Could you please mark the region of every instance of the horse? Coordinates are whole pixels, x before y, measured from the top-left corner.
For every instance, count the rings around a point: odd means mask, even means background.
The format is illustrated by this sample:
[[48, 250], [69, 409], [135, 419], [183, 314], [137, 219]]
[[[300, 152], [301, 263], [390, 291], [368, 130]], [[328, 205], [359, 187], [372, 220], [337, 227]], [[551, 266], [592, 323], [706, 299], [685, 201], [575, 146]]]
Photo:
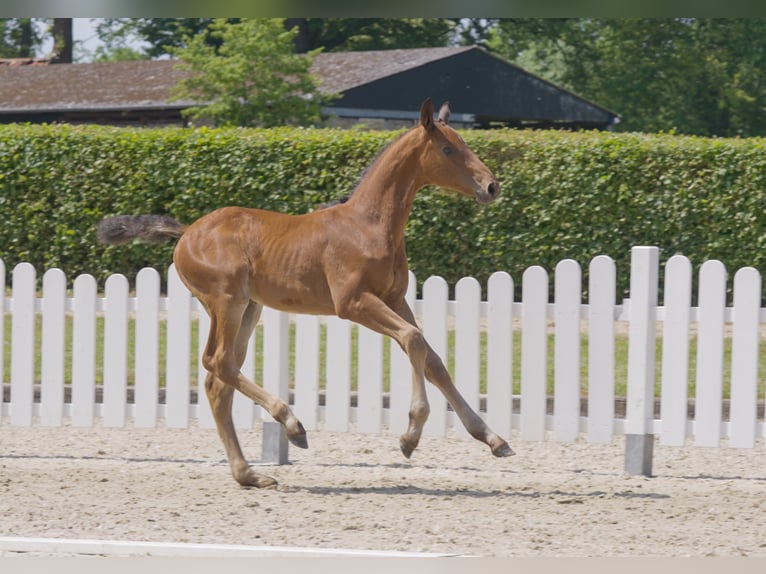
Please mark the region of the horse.
[[405, 227], [417, 192], [428, 184], [450, 189], [484, 204], [496, 199], [501, 188], [493, 174], [449, 124], [449, 103], [443, 104], [436, 120], [430, 97], [423, 102], [418, 123], [383, 148], [345, 201], [300, 215], [233, 206], [219, 208], [186, 225], [170, 217], [155, 215], [118, 215], [102, 219], [96, 232], [101, 243], [118, 244], [137, 239], [153, 241], [177, 239], [173, 259], [180, 279], [205, 308], [210, 318], [210, 329], [202, 360], [207, 373], [205, 389], [234, 480], [244, 487], [276, 487], [276, 479], [254, 471], [243, 455], [232, 420], [232, 400], [235, 389], [246, 395], [282, 424], [292, 445], [308, 448], [306, 431], [285, 401], [270, 394], [241, 373], [248, 341], [264, 306], [291, 313], [337, 315], [394, 339], [411, 362], [412, 392], [407, 430], [400, 436], [399, 445], [404, 457], [409, 458], [419, 442], [429, 409], [424, 380], [432, 382], [444, 395], [470, 435], [489, 446], [493, 455], [503, 457], [515, 454], [506, 441], [495, 433], [461, 396], [442, 360], [427, 343], [405, 298], [408, 282], [408, 266], [404, 237]]

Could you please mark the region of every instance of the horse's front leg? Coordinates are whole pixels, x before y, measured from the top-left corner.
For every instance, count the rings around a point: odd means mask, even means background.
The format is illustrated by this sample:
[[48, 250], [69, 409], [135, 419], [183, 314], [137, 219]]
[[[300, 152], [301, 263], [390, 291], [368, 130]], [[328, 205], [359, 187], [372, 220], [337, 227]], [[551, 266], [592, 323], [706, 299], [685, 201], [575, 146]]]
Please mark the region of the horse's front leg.
[[[471, 436], [487, 444], [495, 456], [509, 456], [514, 454], [507, 442], [492, 431], [480, 416], [470, 407], [453, 383], [450, 375], [441, 359], [426, 341], [426, 355], [424, 369], [425, 378], [439, 388], [446, 398]], [[401, 438], [402, 451], [408, 458], [418, 443], [428, 414], [428, 406], [423, 379], [417, 377], [413, 368], [413, 392], [410, 413], [410, 423], [407, 431]], [[414, 316], [407, 302], [403, 300], [393, 307], [397, 313], [411, 324], [417, 326]], [[421, 408], [425, 403], [425, 415]]]
[[[412, 392], [409, 413], [409, 421], [407, 430], [400, 438], [400, 449], [406, 458], [410, 458], [412, 453], [419, 443], [425, 424], [430, 413], [430, 408], [425, 387], [425, 360], [421, 369], [412, 364]], [[414, 327], [418, 328], [414, 314], [406, 301], [403, 299], [391, 307], [398, 315]], [[426, 356], [428, 352], [427, 347]]]
[[400, 438], [400, 447], [404, 455], [409, 458], [419, 442], [425, 422], [429, 414], [429, 406], [425, 388], [425, 366], [428, 346], [421, 332], [417, 326], [411, 311], [403, 299], [392, 307], [371, 293], [360, 293], [354, 299], [337, 297], [336, 311], [339, 317], [353, 321], [391, 338], [396, 341], [408, 357], [412, 370], [412, 386], [413, 390], [409, 414], [409, 428]]
[[481, 416], [472, 409], [454, 384], [449, 373], [440, 357], [428, 346], [425, 370], [426, 378], [436, 386], [443, 394], [470, 435], [489, 446], [493, 454], [498, 457], [513, 456], [514, 452], [505, 440], [491, 430]]

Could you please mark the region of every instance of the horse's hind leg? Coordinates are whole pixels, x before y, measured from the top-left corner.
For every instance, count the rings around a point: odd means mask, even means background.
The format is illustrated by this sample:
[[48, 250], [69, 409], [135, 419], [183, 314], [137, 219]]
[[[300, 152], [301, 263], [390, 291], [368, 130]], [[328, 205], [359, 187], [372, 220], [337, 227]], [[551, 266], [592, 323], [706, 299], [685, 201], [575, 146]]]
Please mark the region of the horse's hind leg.
[[232, 406], [234, 389], [219, 380], [213, 375], [208, 373], [205, 385], [206, 391], [211, 407], [219, 435], [222, 441], [230, 466], [233, 477], [240, 485], [264, 488], [276, 486], [277, 481], [269, 476], [255, 472], [247, 462], [242, 452], [236, 433], [232, 418]]
[[208, 301], [206, 305], [211, 318], [210, 333], [202, 361], [209, 373], [206, 383], [206, 388], [218, 429], [235, 479], [241, 484], [249, 486], [267, 486], [275, 484], [274, 480], [254, 472], [247, 463], [241, 451], [231, 417], [232, 391], [238, 390], [260, 405], [284, 426], [292, 443], [303, 448], [307, 447], [306, 434], [304, 428], [284, 401], [273, 396], [240, 373], [240, 368], [245, 359], [247, 342], [260, 315], [261, 306], [249, 300], [244, 302], [223, 299], [215, 302]]

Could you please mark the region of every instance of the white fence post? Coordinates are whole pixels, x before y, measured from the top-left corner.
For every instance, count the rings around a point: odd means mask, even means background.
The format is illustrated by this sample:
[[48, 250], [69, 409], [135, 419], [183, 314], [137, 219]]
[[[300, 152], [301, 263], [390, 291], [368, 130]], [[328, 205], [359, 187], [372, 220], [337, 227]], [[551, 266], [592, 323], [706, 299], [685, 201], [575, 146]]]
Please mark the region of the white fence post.
[[319, 411], [320, 355], [320, 336], [321, 330], [319, 317], [310, 315], [297, 315], [296, 320], [296, 336], [295, 353], [297, 358], [295, 368], [295, 391], [294, 412], [308, 432], [318, 428]]
[[[289, 397], [289, 334], [290, 330], [288, 314], [268, 308], [263, 308], [264, 330], [264, 340], [263, 351], [264, 355], [263, 378], [263, 386], [266, 391], [286, 401]], [[279, 422], [267, 420], [263, 422], [262, 449], [262, 461], [279, 464], [288, 464], [288, 441], [283, 426]], [[248, 400], [252, 409], [252, 401]]]
[[36, 287], [36, 270], [30, 263], [20, 263], [14, 267], [12, 280], [13, 294], [12, 334], [11, 351], [11, 403], [10, 408], [11, 424], [17, 426], [28, 426], [32, 425], [34, 393], [35, 309]]
[[327, 316], [326, 374], [327, 378], [325, 400], [325, 429], [334, 432], [347, 432], [350, 419], [351, 343], [351, 323], [336, 316]]
[[[431, 276], [423, 284], [423, 322], [422, 331], [427, 341], [436, 354], [441, 358], [445, 365], [448, 365], [448, 294], [449, 290], [447, 282], [440, 276]], [[447, 404], [445, 398], [434, 385], [426, 384], [426, 392], [430, 407], [430, 414], [424, 426], [423, 432], [424, 436], [445, 436], [447, 421]]]
[[730, 447], [751, 448], [755, 446], [758, 384], [758, 362], [761, 292], [762, 283], [760, 273], [750, 266], [737, 271], [734, 280], [734, 317], [731, 364], [730, 429]]
[[43, 276], [42, 334], [41, 351], [41, 423], [46, 426], [62, 426], [64, 411], [65, 357], [66, 297], [66, 277], [61, 269], [48, 269]]
[[589, 265], [588, 346], [588, 407], [587, 428], [589, 443], [611, 443], [614, 431], [615, 365], [615, 316], [616, 274], [615, 263], [611, 258], [602, 255], [593, 259]]
[[[479, 412], [480, 400], [480, 359], [481, 349], [480, 344], [481, 296], [481, 284], [473, 277], [464, 277], [457, 281], [455, 295], [456, 302], [455, 325], [455, 383], [457, 388], [474, 411]], [[471, 438], [464, 426], [457, 421], [455, 427], [457, 436], [466, 439]]]
[[170, 428], [188, 428], [190, 397], [190, 367], [189, 360], [191, 337], [191, 294], [182, 283], [173, 264], [168, 269], [167, 294], [166, 379], [166, 404], [165, 413], [166, 425]]
[[522, 279], [522, 299], [523, 305], [521, 355], [521, 406], [520, 431], [522, 439], [540, 441], [545, 439], [547, 411], [547, 376], [548, 372], [547, 355], [547, 331], [548, 275], [544, 267], [534, 266], [524, 271]]
[[688, 382], [689, 334], [692, 280], [692, 267], [690, 261], [682, 255], [674, 255], [666, 262], [665, 269], [664, 300], [665, 316], [663, 324], [663, 334], [661, 388], [661, 409], [660, 413], [662, 422], [660, 444], [681, 446], [685, 443], [688, 412]]
[[159, 376], [158, 362], [160, 277], [156, 269], [144, 268], [138, 272], [136, 280], [135, 362], [134, 423], [137, 428], [155, 427], [158, 416], [158, 398]]
[[651, 431], [654, 407], [655, 359], [655, 319], [658, 293], [659, 251], [657, 247], [634, 247], [631, 252], [630, 289], [630, 312], [627, 401], [626, 406], [625, 469], [631, 475], [651, 476], [654, 437]]
[[94, 277], [87, 275], [79, 275], [74, 282], [74, 305], [72, 359], [72, 426], [89, 427], [93, 425], [95, 413], [95, 368], [96, 308], [97, 285]]
[[383, 358], [383, 335], [362, 326], [357, 326], [358, 335], [357, 392], [357, 431], [364, 433], [380, 433], [382, 426]]
[[487, 322], [487, 400], [486, 410], [487, 424], [502, 436], [509, 437], [512, 431], [513, 405], [513, 318], [512, 313], [514, 297], [514, 285], [512, 277], [507, 272], [494, 272], [488, 280], [488, 300], [489, 308]]
[[574, 260], [564, 260], [557, 265], [555, 271], [555, 334], [554, 363], [555, 367], [554, 406], [554, 434], [557, 441], [575, 441], [579, 434], [580, 402], [580, 319], [582, 279], [580, 266]]
[[699, 311], [697, 353], [697, 376], [695, 410], [695, 443], [699, 446], [716, 446], [720, 444], [722, 421], [722, 384], [724, 345], [723, 337], [724, 331], [724, 317], [726, 302], [726, 269], [721, 261], [709, 260], [701, 266], [699, 276]]
[[105, 365], [103, 377], [103, 424], [107, 427], [125, 427], [127, 415], [128, 311], [129, 284], [126, 277], [118, 274], [109, 276], [105, 283], [104, 334], [103, 360]]

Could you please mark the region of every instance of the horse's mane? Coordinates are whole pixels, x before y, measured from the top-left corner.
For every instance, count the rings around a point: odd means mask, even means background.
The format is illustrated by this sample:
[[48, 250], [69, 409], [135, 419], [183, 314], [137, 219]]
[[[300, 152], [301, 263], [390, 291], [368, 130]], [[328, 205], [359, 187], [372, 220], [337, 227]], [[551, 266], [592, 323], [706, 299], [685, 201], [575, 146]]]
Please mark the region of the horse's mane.
[[360, 186], [372, 169], [379, 163], [380, 159], [385, 153], [390, 148], [411, 131], [411, 129], [403, 132], [394, 139], [381, 148], [376, 155], [371, 163], [364, 169], [352, 191], [341, 196], [319, 205], [316, 209], [318, 210], [332, 207], [346, 203]]

